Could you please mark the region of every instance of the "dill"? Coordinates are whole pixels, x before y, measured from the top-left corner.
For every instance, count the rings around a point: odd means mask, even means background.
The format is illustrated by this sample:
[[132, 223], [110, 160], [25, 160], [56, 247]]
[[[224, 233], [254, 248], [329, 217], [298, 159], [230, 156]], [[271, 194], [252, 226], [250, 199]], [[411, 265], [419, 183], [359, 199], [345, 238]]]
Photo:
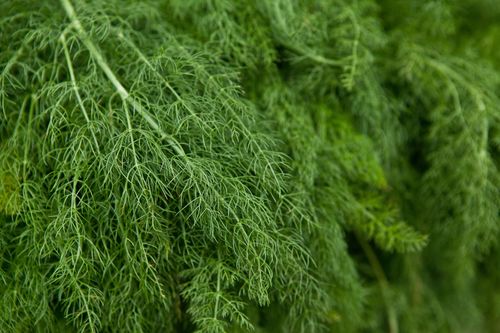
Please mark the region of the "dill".
[[494, 1], [296, 0], [229, 1], [225, 0], [88, 0], [11, 0], [0, 3], [0, 332], [494, 332], [499, 324], [498, 260], [500, 164], [500, 61], [494, 47], [500, 39], [499, 11]]

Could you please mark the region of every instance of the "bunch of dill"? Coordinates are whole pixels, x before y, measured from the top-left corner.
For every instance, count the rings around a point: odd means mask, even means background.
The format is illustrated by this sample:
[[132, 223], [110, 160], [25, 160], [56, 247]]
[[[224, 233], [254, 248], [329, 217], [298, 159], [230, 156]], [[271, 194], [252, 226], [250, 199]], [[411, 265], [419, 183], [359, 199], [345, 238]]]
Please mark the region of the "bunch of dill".
[[0, 332], [404, 332], [495, 332], [500, 324], [499, 260], [500, 154], [500, 59], [495, 47], [500, 41], [500, 9], [494, 0], [304, 0], [47, 0], [8, 0], [0, 3]]

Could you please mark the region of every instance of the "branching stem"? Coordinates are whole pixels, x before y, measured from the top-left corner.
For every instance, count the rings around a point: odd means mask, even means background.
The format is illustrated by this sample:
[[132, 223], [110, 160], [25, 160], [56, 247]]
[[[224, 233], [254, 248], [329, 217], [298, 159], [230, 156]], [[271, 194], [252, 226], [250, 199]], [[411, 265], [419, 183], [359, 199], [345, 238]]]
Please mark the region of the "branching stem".
[[185, 156], [185, 153], [181, 146], [174, 141], [169, 134], [165, 133], [155, 119], [150, 115], [148, 111], [144, 109], [140, 103], [130, 96], [129, 92], [126, 90], [105, 60], [103, 55], [89, 37], [78, 18], [72, 5], [69, 0], [61, 0], [61, 4], [62, 4], [70, 21], [72, 26], [76, 31], [87, 49], [115, 88], [123, 101], [128, 101], [132, 106], [155, 131], [161, 135], [161, 137], [167, 139], [168, 142], [173, 148], [179, 156]]

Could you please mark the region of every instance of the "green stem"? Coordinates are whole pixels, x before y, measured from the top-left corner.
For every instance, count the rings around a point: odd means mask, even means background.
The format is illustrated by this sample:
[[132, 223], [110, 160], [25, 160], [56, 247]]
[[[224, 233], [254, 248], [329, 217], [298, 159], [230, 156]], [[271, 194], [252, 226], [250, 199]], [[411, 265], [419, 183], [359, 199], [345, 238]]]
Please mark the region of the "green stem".
[[27, 179], [27, 165], [29, 161], [30, 142], [30, 138], [34, 137], [31, 132], [32, 121], [35, 107], [35, 105], [37, 102], [34, 95], [35, 94], [31, 95], [30, 106], [29, 111], [27, 129], [26, 140], [24, 148], [23, 164], [23, 178], [25, 182]]
[[[65, 32], [61, 35], [60, 40], [63, 46], [65, 56], [67, 63], [70, 76], [73, 88], [80, 108], [84, 116], [87, 123], [90, 123], [90, 119], [86, 110], [77, 85], [75, 76], [74, 71], [68, 49], [65, 36]], [[99, 152], [99, 145], [96, 137], [94, 132], [92, 130], [92, 135], [98, 154]]]
[[218, 266], [217, 273], [217, 285], [216, 298], [214, 310], [214, 314], [213, 318], [216, 320], [217, 320], [217, 316], [219, 304], [220, 290], [221, 286], [220, 285], [220, 270]]
[[395, 311], [391, 304], [389, 293], [389, 284], [383, 269], [377, 257], [372, 248], [368, 243], [362, 236], [355, 232], [356, 237], [364, 252], [374, 273], [379, 285], [381, 291], [384, 304], [386, 308], [387, 313], [387, 317], [389, 328], [389, 333], [399, 333], [398, 325], [397, 316]]

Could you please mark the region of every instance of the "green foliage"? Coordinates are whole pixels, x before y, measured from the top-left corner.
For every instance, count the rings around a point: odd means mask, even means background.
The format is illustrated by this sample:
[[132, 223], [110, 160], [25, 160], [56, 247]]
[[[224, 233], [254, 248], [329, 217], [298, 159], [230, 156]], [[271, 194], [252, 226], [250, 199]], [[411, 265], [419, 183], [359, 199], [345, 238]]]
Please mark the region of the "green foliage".
[[0, 2], [0, 327], [2, 332], [497, 332], [500, 324], [499, 257], [500, 62], [496, 46], [500, 40], [500, 10], [495, 1], [297, 0], [232, 1], [228, 0], [89, 0], [11, 0]]

